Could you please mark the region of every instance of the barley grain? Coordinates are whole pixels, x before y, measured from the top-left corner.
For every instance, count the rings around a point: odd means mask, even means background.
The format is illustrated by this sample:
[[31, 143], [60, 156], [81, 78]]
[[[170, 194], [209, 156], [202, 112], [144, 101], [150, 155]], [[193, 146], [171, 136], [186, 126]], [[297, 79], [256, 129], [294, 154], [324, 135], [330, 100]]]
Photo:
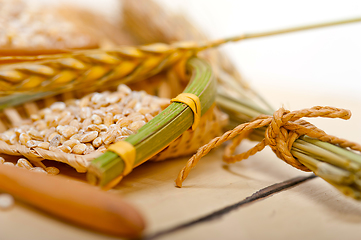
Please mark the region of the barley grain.
[[119, 102], [121, 98], [119, 94], [112, 94], [108, 96], [107, 95], [106, 99], [105, 99], [108, 104], [113, 104]]
[[48, 167], [45, 169], [48, 174], [52, 175], [56, 175], [60, 172], [58, 168], [54, 167]]
[[82, 134], [81, 134], [77, 133], [79, 134], [75, 134], [69, 138], [72, 140], [72, 139], [79, 140], [79, 138], [80, 138]]
[[46, 116], [51, 116], [52, 114], [52, 110], [49, 108], [45, 108], [39, 111], [39, 113], [41, 118], [44, 118]]
[[138, 100], [134, 98], [135, 99], [130, 100], [130, 102], [124, 107], [128, 108], [133, 109], [138, 101]]
[[15, 166], [15, 164], [11, 162], [5, 162], [2, 164], [10, 166]]
[[54, 152], [60, 152], [61, 150], [54, 146], [49, 145], [51, 146], [49, 146], [49, 151]]
[[61, 146], [56, 147], [63, 152], [68, 153], [70, 153], [72, 150], [73, 149], [68, 146], [64, 145], [59, 145]]
[[151, 114], [147, 113], [146, 115], [145, 113], [145, 117], [147, 121], [150, 121], [154, 118]]
[[113, 125], [113, 114], [109, 112], [109, 113], [106, 114], [104, 118], [104, 123], [108, 128], [112, 123]]
[[47, 127], [48, 127], [46, 122], [43, 120], [39, 120], [35, 122], [35, 126], [36, 130], [41, 131], [47, 129]]
[[105, 101], [105, 96], [101, 93], [94, 93], [91, 98], [91, 102], [95, 104], [100, 103], [100, 102]]
[[67, 105], [63, 102], [56, 102], [54, 103], [50, 106], [50, 108], [51, 110], [56, 112], [60, 112], [64, 110], [65, 110], [66, 106]]
[[78, 132], [78, 129], [77, 128], [73, 126], [68, 126], [68, 125], [64, 127], [60, 132], [60, 134], [62, 134], [65, 138], [69, 138], [74, 135], [74, 134]]
[[124, 108], [122, 114], [125, 116], [129, 116], [132, 112], [133, 114], [134, 110], [129, 108]]
[[96, 131], [89, 131], [91, 132], [87, 132], [79, 138], [79, 141], [83, 143], [87, 143], [92, 141], [98, 136], [98, 132]]
[[128, 137], [126, 136], [117, 136], [114, 141], [115, 142], [121, 141], [126, 139]]
[[113, 123], [114, 121], [117, 122], [125, 117], [123, 113], [118, 114], [114, 115], [113, 119]]
[[123, 140], [135, 132], [163, 109], [160, 105], [163, 102], [169, 102], [169, 100], [164, 100], [148, 95], [144, 92], [132, 92], [126, 85], [120, 85], [117, 92], [92, 93], [80, 99], [63, 102], [54, 102], [47, 108], [41, 109], [38, 114], [32, 115], [31, 120], [17, 127], [0, 134], [0, 139], [9, 144], [21, 144], [31, 148], [38, 147], [49, 151], [70, 153], [77, 154], [88, 154], [96, 150], [101, 152], [105, 151], [106, 147], [115, 142]]
[[26, 145], [27, 142], [31, 140], [30, 136], [29, 135], [25, 133], [21, 133], [19, 137], [19, 140], [22, 145]]
[[145, 116], [137, 112], [135, 114], [131, 114], [129, 117], [129, 119], [133, 121], [133, 122], [140, 121], [145, 119]]
[[121, 114], [122, 114], [123, 110], [123, 107], [122, 107], [118, 105], [112, 105], [108, 107], [107, 107], [105, 111], [108, 113], [110, 113], [114, 115]]
[[85, 144], [86, 146], [86, 150], [85, 148], [84, 154], [88, 154], [92, 153], [95, 149], [93, 145], [91, 143], [87, 143]]
[[[49, 142], [50, 142], [50, 140], [58, 133], [54, 132], [56, 131], [55, 127], [52, 127], [48, 129], [45, 135], [44, 139]], [[52, 136], [53, 133], [54, 133], [56, 134]]]
[[93, 124], [101, 124], [102, 123], [102, 119], [99, 115], [95, 114], [93, 114], [91, 118]]
[[43, 149], [48, 150], [50, 145], [50, 143], [48, 142], [42, 142], [38, 144], [38, 147]]
[[37, 114], [31, 114], [30, 117], [31, 120], [34, 121], [40, 120], [42, 118]]
[[123, 94], [128, 95], [132, 93], [131, 89], [127, 86], [123, 84], [122, 84], [118, 86], [117, 91], [121, 93], [125, 93]]
[[18, 167], [24, 168], [28, 170], [29, 170], [34, 167], [32, 165], [27, 159], [23, 158], [19, 158], [16, 165]]
[[30, 170], [30, 171], [42, 173], [47, 173], [43, 168], [39, 167], [35, 167], [28, 170]]
[[92, 143], [92, 145], [96, 148], [100, 147], [102, 143], [102, 138], [100, 137], [98, 137], [94, 139]]
[[72, 149], [72, 152], [76, 154], [83, 154], [87, 147], [85, 144], [82, 143], [80, 144], [75, 145]]
[[139, 109], [138, 108], [138, 112], [143, 115], [145, 115], [151, 112], [152, 110], [148, 107], [143, 107]]
[[128, 126], [128, 129], [135, 133], [139, 130], [137, 129], [139, 129], [146, 124], [146, 122], [141, 120], [142, 121], [138, 121], [134, 122]]
[[115, 124], [113, 124], [109, 126], [109, 130], [108, 131], [102, 138], [104, 144], [108, 145], [113, 142], [114, 142], [114, 141], [116, 137], [119, 133], [120, 132], [120, 128]]
[[24, 133], [24, 130], [21, 128], [15, 128], [14, 131], [17, 136], [18, 136], [22, 133]]
[[74, 116], [69, 112], [64, 112], [67, 113], [63, 116], [60, 116], [59, 124], [62, 125], [68, 125], [74, 118]]
[[102, 146], [101, 146], [95, 151], [103, 153], [106, 151], [106, 147], [104, 145]]
[[121, 128], [121, 127], [125, 127], [129, 125], [133, 122], [131, 119], [124, 117], [120, 119], [116, 122], [116, 124], [117, 126]]
[[92, 124], [92, 120], [89, 118], [88, 118], [84, 120], [82, 124], [82, 129], [86, 129], [88, 126]]
[[73, 148], [75, 145], [80, 144], [79, 140], [75, 139], [71, 139], [66, 141], [62, 144], [71, 148]]
[[81, 123], [77, 120], [76, 119], [72, 120], [69, 124], [71, 126], [76, 127], [76, 128], [78, 131], [81, 126]]
[[104, 118], [106, 114], [103, 110], [97, 109], [96, 109], [92, 111], [92, 114], [95, 114], [101, 117], [102, 118]]
[[89, 107], [82, 107], [80, 111], [80, 118], [85, 119], [90, 118], [91, 116], [91, 108]]
[[121, 134], [125, 136], [130, 136], [128, 135], [134, 134], [134, 132], [126, 127], [122, 127], [121, 130]]
[[56, 134], [50, 141], [50, 146], [53, 147], [58, 147], [60, 145], [60, 141], [61, 137], [60, 135], [56, 133]]
[[27, 133], [32, 139], [37, 140], [43, 140], [44, 136], [42, 135], [41, 134], [41, 133], [34, 129], [29, 129], [31, 130], [27, 131]]
[[[88, 96], [86, 97], [84, 97], [80, 100], [79, 105], [82, 109], [83, 109], [89, 105], [90, 101], [90, 97]], [[83, 117], [81, 118], [85, 118], [87, 117]]]

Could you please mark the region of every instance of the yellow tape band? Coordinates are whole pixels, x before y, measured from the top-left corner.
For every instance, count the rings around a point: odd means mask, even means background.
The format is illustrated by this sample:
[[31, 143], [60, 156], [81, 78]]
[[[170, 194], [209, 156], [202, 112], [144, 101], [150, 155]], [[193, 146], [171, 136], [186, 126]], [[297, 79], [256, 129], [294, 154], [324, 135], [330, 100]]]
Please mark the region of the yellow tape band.
[[192, 126], [192, 130], [195, 130], [199, 123], [201, 115], [201, 106], [199, 98], [195, 95], [190, 93], [182, 93], [177, 96], [177, 97], [172, 99], [171, 102], [179, 102], [183, 103], [187, 105], [191, 108], [192, 111], [194, 116], [194, 120]]
[[117, 185], [123, 178], [123, 175], [121, 175], [117, 177], [101, 188], [105, 191], [107, 191], [111, 189]]
[[115, 153], [121, 157], [124, 162], [124, 170], [121, 176], [125, 176], [129, 174], [132, 170], [134, 166], [136, 153], [135, 147], [131, 144], [125, 141], [120, 141], [116, 143], [109, 146], [107, 150], [111, 151]]

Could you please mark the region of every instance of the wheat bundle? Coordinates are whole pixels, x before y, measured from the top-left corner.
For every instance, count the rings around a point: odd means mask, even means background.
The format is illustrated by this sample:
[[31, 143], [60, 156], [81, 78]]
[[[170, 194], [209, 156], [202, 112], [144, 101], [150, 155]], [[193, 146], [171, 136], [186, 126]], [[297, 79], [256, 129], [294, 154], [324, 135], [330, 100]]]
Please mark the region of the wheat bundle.
[[[85, 50], [54, 54], [27, 56], [9, 56], [0, 58], [0, 69], [1, 109], [11, 115], [15, 106], [25, 102], [75, 90], [80, 91], [84, 89], [88, 91], [110, 89], [121, 83], [137, 83], [154, 78], [165, 72], [168, 77], [172, 76], [177, 89], [181, 89], [191, 80], [183, 92], [192, 94], [191, 104], [186, 104], [178, 99], [153, 119], [139, 129], [138, 133], [130, 136], [124, 140], [132, 150], [130, 162], [125, 160], [121, 152], [118, 147], [109, 146], [112, 150], [106, 152], [91, 163], [89, 167], [88, 179], [93, 183], [98, 183], [103, 186], [109, 186], [114, 184], [135, 167], [160, 152], [197, 122], [199, 115], [206, 116], [206, 112], [210, 109], [217, 96], [217, 103], [226, 112], [230, 114], [232, 122], [237, 124], [251, 120], [261, 114], [271, 114], [271, 109], [267, 103], [243, 82], [231, 64], [221, 64], [219, 53], [206, 55], [213, 63], [219, 87], [216, 95], [216, 82], [211, 68], [203, 61], [193, 57], [203, 50], [216, 47], [224, 43], [314, 28], [360, 21], [360, 18], [342, 21], [263, 33], [247, 34], [221, 40], [196, 42], [156, 43], [136, 47], [124, 46], [109, 50]], [[288, 144], [293, 158], [299, 159], [292, 165], [304, 170], [311, 170], [336, 186], [346, 189], [345, 193], [359, 199], [358, 175], [360, 156], [344, 149], [349, 148], [359, 150], [359, 146], [350, 142], [335, 140], [326, 141], [338, 145], [330, 145], [319, 141], [325, 141], [327, 135], [317, 136], [318, 140], [298, 137], [306, 134], [316, 136], [309, 129], [316, 131], [311, 124], [302, 122], [303, 126]], [[138, 29], [143, 20], [128, 13], [124, 15], [129, 19], [129, 29], [133, 29], [136, 37], [143, 31]], [[95, 145], [101, 142], [98, 138], [99, 132], [93, 131], [90, 135], [82, 136], [80, 142], [95, 141]], [[272, 120], [267, 120], [260, 130], [254, 132], [250, 137], [260, 140], [266, 125], [271, 124]], [[176, 41], [182, 37], [171, 35], [159, 34], [161, 41], [168, 42], [173, 36]], [[347, 115], [343, 110], [333, 109], [333, 116]], [[22, 155], [32, 153], [34, 146], [29, 144], [27, 149], [22, 151]], [[135, 5], [127, 4], [124, 13], [135, 11]], [[197, 40], [204, 40], [202, 35], [189, 34], [190, 38]], [[239, 127], [232, 131], [232, 138], [237, 133], [244, 137], [244, 133], [239, 131]], [[335, 161], [330, 152], [336, 153], [343, 161]], [[273, 140], [262, 140], [260, 149]], [[253, 101], [254, 97], [262, 101], [262, 107]], [[190, 29], [187, 21], [180, 22], [186, 29]], [[66, 138], [62, 131], [67, 132], [62, 127], [56, 130]], [[146, 41], [151, 34], [144, 34], [140, 36]], [[275, 148], [276, 155], [280, 156], [282, 151]], [[169, 83], [161, 85], [161, 87], [171, 88]], [[223, 117], [212, 118], [221, 123]], [[195, 163], [190, 163], [186, 169], [187, 172]], [[70, 152], [69, 147], [62, 147], [65, 152]], [[321, 146], [322, 150], [315, 150], [316, 146]], [[322, 172], [318, 161], [322, 160]], [[153, 30], [163, 26], [153, 26]], [[272, 130], [267, 130], [266, 134], [271, 134]], [[324, 111], [316, 108], [311, 111]], [[241, 136], [233, 146], [240, 142]], [[330, 170], [335, 167], [342, 170]], [[287, 116], [288, 112], [284, 111], [283, 115]], [[350, 161], [354, 167], [349, 168]], [[184, 179], [187, 173], [179, 179]], [[194, 109], [189, 105], [195, 104]], [[286, 120], [282, 120], [287, 126]]]

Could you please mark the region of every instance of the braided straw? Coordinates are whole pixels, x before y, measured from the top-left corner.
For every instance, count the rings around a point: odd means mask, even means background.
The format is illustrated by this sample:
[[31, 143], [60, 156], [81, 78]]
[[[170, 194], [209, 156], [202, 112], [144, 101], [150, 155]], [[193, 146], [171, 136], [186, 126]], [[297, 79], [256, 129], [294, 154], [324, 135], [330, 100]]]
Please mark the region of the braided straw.
[[[291, 112], [282, 108], [275, 112], [273, 116], [263, 116], [248, 123], [244, 123], [214, 139], [199, 149], [196, 154], [189, 159], [186, 165], [180, 172], [176, 180], [176, 184], [179, 188], [188, 175], [191, 169], [195, 167], [201, 157], [205, 156], [211, 149], [219, 146], [226, 141], [235, 138], [234, 142], [226, 150], [224, 161], [228, 163], [233, 163], [247, 158], [264, 149], [268, 144], [278, 157], [287, 163], [299, 169], [306, 171], [310, 171], [308, 168], [301, 164], [298, 160], [294, 158], [290, 152], [293, 143], [298, 137], [306, 134], [311, 137], [316, 138], [322, 141], [338, 145], [344, 148], [349, 148], [361, 152], [361, 145], [342, 139], [327, 134], [313, 125], [300, 118], [307, 117], [340, 118], [345, 120], [350, 118], [351, 114], [349, 110], [342, 109], [331, 107], [327, 107], [316, 106], [309, 109], [305, 109]], [[268, 125], [264, 139], [254, 147], [247, 151], [238, 155], [232, 155], [237, 145], [254, 129]]]

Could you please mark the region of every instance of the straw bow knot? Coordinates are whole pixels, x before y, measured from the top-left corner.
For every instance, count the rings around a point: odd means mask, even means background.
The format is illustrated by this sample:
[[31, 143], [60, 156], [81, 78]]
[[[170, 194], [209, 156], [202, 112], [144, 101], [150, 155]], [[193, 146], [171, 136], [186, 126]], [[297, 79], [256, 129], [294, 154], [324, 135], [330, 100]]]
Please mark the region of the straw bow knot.
[[[310, 171], [307, 167], [300, 163], [290, 152], [293, 144], [301, 135], [312, 135], [318, 138], [328, 135], [326, 133], [305, 120], [301, 120], [302, 117], [339, 117], [347, 120], [351, 115], [349, 111], [329, 108], [327, 109], [320, 107], [312, 107], [314, 108], [291, 112], [282, 108], [278, 110], [271, 116], [261, 116], [256, 119], [266, 119], [271, 121], [265, 132], [265, 139], [255, 147], [250, 150], [251, 156], [252, 155], [261, 150], [268, 145], [279, 158], [296, 168], [305, 171]], [[242, 154], [235, 156], [230, 155], [234, 152], [234, 146], [231, 151], [227, 151], [223, 160], [229, 163], [245, 159], [246, 154]], [[239, 145], [240, 141], [246, 137], [246, 134], [233, 144]], [[248, 159], [250, 155], [246, 155]]]
[[[314, 117], [349, 119], [352, 113], [348, 110], [325, 106], [316, 106], [311, 108], [294, 111], [289, 111], [281, 108], [274, 113], [273, 116], [262, 115], [250, 122], [239, 125], [232, 130], [225, 133], [221, 136], [215, 138], [205, 145], [198, 149], [197, 153], [190, 158], [186, 165], [180, 172], [176, 181], [177, 186], [181, 187], [183, 182], [188, 175], [191, 169], [196, 165], [198, 161], [212, 149], [220, 145], [227, 140], [233, 139], [233, 142], [226, 148], [223, 160], [228, 163], [233, 163], [247, 158], [262, 150], [269, 145], [276, 155], [287, 163], [303, 171], [310, 171], [307, 167], [302, 164], [292, 155], [290, 151], [295, 140], [303, 135], [308, 135], [309, 137], [316, 138], [322, 141], [340, 145], [341, 147], [350, 148], [354, 150], [361, 151], [361, 146], [355, 143], [329, 135], [322, 130], [301, 118], [307, 117], [316, 118]], [[244, 138], [246, 138], [254, 129], [263, 127], [268, 125], [267, 129], [265, 133], [265, 138], [255, 146], [247, 151], [237, 155], [233, 155], [236, 148]]]

